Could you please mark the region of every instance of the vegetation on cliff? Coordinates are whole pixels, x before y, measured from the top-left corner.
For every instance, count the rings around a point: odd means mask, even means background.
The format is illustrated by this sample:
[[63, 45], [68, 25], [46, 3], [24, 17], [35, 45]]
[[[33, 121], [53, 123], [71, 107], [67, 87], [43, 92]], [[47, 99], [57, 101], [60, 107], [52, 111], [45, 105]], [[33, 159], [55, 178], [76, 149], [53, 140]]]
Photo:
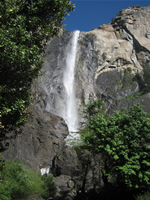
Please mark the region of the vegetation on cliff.
[[143, 107], [139, 104], [135, 105], [128, 110], [124, 109], [115, 112], [109, 116], [105, 114], [104, 110], [104, 106], [101, 101], [92, 102], [86, 106], [85, 111], [85, 115], [87, 122], [85, 128], [81, 132], [82, 139], [86, 147], [93, 153], [100, 153], [103, 158], [103, 172], [105, 179], [106, 184], [111, 177], [115, 181], [117, 185], [122, 186], [130, 190], [143, 188], [147, 189], [150, 184], [150, 118], [148, 114], [143, 111]]
[[68, 0], [8, 0], [0, 0], [0, 35], [1, 33], [0, 42], [0, 108], [0, 129], [1, 131], [23, 123], [27, 114], [27, 110], [29, 103], [31, 95], [29, 91], [31, 85], [34, 79], [39, 75], [42, 65], [42, 61], [41, 56], [44, 50], [45, 45], [47, 41], [51, 38], [59, 34], [59, 29], [63, 26], [62, 21], [67, 14], [74, 9], [74, 4]]
[[50, 174], [48, 177], [42, 176], [38, 173], [35, 172], [30, 169], [26, 168], [22, 163], [12, 160], [14, 161], [10, 161], [0, 162], [0, 199], [3, 200], [13, 200], [13, 199], [17, 200], [25, 199], [34, 195], [40, 196], [46, 199], [55, 195], [56, 191], [56, 187], [52, 176]]

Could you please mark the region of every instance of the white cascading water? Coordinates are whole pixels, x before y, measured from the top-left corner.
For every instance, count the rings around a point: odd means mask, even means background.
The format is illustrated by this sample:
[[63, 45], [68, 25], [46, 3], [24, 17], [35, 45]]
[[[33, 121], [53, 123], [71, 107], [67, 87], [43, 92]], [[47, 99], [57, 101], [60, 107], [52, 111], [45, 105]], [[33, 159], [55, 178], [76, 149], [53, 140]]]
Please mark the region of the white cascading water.
[[75, 92], [74, 83], [74, 79], [75, 65], [77, 48], [80, 31], [75, 31], [74, 33], [73, 31], [73, 36], [71, 41], [71, 45], [69, 50], [67, 53], [66, 63], [66, 67], [64, 72], [63, 83], [66, 90], [67, 97], [66, 98], [66, 104], [64, 114], [64, 118], [68, 126], [69, 131], [69, 135], [67, 136], [66, 141], [69, 145], [70, 144], [77, 141], [79, 138], [79, 134], [77, 134], [78, 130], [78, 115], [76, 103]]

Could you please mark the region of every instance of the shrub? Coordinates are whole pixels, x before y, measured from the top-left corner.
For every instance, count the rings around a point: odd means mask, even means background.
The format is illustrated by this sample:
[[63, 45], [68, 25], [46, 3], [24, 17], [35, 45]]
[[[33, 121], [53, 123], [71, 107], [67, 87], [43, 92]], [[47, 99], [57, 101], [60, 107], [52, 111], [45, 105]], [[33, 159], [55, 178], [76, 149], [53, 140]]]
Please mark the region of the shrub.
[[[33, 193], [42, 193], [42, 181], [40, 176], [41, 175], [27, 168], [21, 163], [17, 161], [6, 161], [1, 174], [2, 178], [1, 189], [3, 189], [5, 184], [5, 188], [7, 188], [8, 193], [11, 197], [11, 199], [16, 199], [20, 200], [20, 199]], [[1, 199], [2, 199], [1, 195], [0, 198]]]
[[130, 189], [135, 189], [144, 187], [147, 188], [150, 183], [150, 118], [148, 114], [143, 111], [143, 107], [139, 104], [135, 105], [128, 110], [124, 109], [121, 111], [114, 112], [111, 116], [107, 116], [102, 113], [98, 108], [98, 104], [94, 103], [87, 107], [86, 106], [86, 111], [87, 125], [81, 132], [82, 139], [85, 145], [91, 152], [95, 153], [99, 153], [103, 156], [104, 162], [104, 172], [106, 176], [112, 176], [116, 178], [116, 182], [120, 185], [122, 184]]
[[53, 197], [56, 193], [56, 189], [57, 191], [56, 186], [52, 175], [49, 175], [47, 178], [44, 174], [43, 179], [44, 182], [43, 187], [43, 195], [42, 196], [47, 199], [49, 197]]
[[150, 90], [150, 64], [148, 63], [144, 63], [143, 61], [143, 73], [144, 71], [143, 76], [147, 91], [149, 92]]
[[149, 200], [150, 198], [150, 193], [148, 192], [137, 196], [136, 199], [137, 200]]
[[33, 170], [29, 169], [26, 167], [21, 163], [17, 161], [13, 160], [14, 161], [7, 161], [4, 163], [0, 162], [0, 200], [19, 200], [27, 198], [30, 196], [38, 195], [43, 196], [47, 198], [53, 196], [56, 192], [56, 187], [52, 176], [44, 177], [41, 176], [40, 173], [34, 172]]

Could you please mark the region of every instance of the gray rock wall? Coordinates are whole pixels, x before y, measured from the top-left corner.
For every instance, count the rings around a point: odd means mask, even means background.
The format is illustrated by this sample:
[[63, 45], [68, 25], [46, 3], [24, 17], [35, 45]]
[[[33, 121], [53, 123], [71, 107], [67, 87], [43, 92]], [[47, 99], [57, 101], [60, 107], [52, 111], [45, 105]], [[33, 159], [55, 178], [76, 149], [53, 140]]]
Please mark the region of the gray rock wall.
[[[122, 11], [111, 24], [106, 24], [98, 28], [86, 33], [81, 31], [78, 43], [78, 49], [76, 57], [75, 77], [76, 101], [79, 109], [81, 105], [89, 101], [89, 96], [93, 96], [94, 99], [101, 98], [106, 102], [106, 109], [111, 112], [114, 109], [120, 109], [123, 105], [127, 107], [131, 105], [131, 101], [124, 101], [128, 96], [132, 96], [141, 91], [141, 85], [137, 80], [131, 81], [132, 78], [136, 76], [136, 74], [140, 74], [142, 80], [143, 78], [143, 62], [150, 62], [149, 50], [150, 40], [148, 35], [149, 27], [150, 6], [143, 8], [136, 6], [134, 8], [130, 8]], [[62, 111], [65, 104], [65, 92], [62, 80], [65, 65], [66, 53], [69, 48], [72, 33], [66, 31], [62, 36], [53, 40], [48, 46], [46, 51], [47, 57], [46, 55], [43, 71], [45, 75], [39, 78], [36, 84], [35, 97], [36, 95], [36, 105], [43, 113], [43, 111], [51, 112], [62, 117]], [[139, 102], [145, 105], [143, 98], [139, 97]], [[128, 69], [131, 72], [127, 73]], [[122, 101], [124, 102], [122, 106]]]
[[[52, 165], [54, 157], [61, 151], [63, 144], [64, 139], [67, 135], [68, 134], [68, 130], [66, 125], [63, 119], [59, 117], [52, 114], [49, 114], [45, 113], [45, 118], [35, 110], [32, 110], [32, 113], [24, 127], [21, 128], [17, 134], [16, 132], [16, 137], [9, 140], [9, 145], [6, 150], [2, 153], [3, 158], [12, 159], [16, 159], [21, 161], [25, 163], [27, 166], [40, 172], [40, 167], [48, 167], [52, 168]], [[46, 118], [47, 120], [44, 119]]]

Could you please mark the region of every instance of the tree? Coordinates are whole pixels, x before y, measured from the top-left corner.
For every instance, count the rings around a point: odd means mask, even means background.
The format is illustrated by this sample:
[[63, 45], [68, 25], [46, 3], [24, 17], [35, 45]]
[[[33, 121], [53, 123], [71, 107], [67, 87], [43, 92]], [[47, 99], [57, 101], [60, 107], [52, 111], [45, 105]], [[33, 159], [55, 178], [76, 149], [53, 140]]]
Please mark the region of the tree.
[[44, 182], [43, 187], [43, 191], [42, 196], [45, 198], [43, 199], [48, 199], [50, 197], [54, 197], [56, 194], [57, 190], [56, 183], [55, 185], [54, 179], [52, 175], [48, 175], [48, 177], [43, 176], [43, 180]]
[[32, 195], [39, 195], [40, 197], [44, 197], [44, 199], [46, 199], [50, 197], [53, 197], [56, 193], [56, 186], [52, 175], [48, 175], [48, 177], [44, 176], [42, 176], [38, 173], [28, 168], [23, 164], [15, 160], [9, 161], [8, 160], [4, 162], [0, 162], [0, 199], [3, 200], [13, 200], [11, 199], [19, 200], [29, 198], [30, 200]]
[[148, 93], [150, 90], [150, 81], [149, 76], [150, 78], [150, 64], [148, 63], [144, 63], [143, 61], [143, 76], [145, 84], [146, 89], [145, 87], [145, 89]]
[[1, 0], [0, 3], [0, 128], [1, 132], [10, 128], [21, 125], [24, 121], [27, 114], [27, 109], [29, 105], [31, 95], [29, 90], [34, 79], [37, 78], [40, 73], [40, 70], [42, 66], [42, 54], [47, 41], [54, 36], [58, 35], [60, 27], [63, 27], [62, 21], [67, 14], [68, 16], [68, 12], [73, 11], [74, 5], [68, 0]]
[[96, 106], [92, 108], [92, 116], [89, 112], [87, 108], [85, 109], [86, 119], [88, 115], [87, 125], [81, 131], [81, 135], [84, 145], [93, 153], [99, 153], [102, 155], [104, 162], [104, 172], [105, 177], [110, 176], [116, 179], [116, 183], [121, 184], [131, 189], [146, 187], [150, 184], [150, 118], [148, 114], [143, 111], [143, 107], [139, 104], [135, 105], [128, 110], [124, 109], [115, 112], [110, 116], [106, 116], [102, 110], [98, 112], [97, 103]]

